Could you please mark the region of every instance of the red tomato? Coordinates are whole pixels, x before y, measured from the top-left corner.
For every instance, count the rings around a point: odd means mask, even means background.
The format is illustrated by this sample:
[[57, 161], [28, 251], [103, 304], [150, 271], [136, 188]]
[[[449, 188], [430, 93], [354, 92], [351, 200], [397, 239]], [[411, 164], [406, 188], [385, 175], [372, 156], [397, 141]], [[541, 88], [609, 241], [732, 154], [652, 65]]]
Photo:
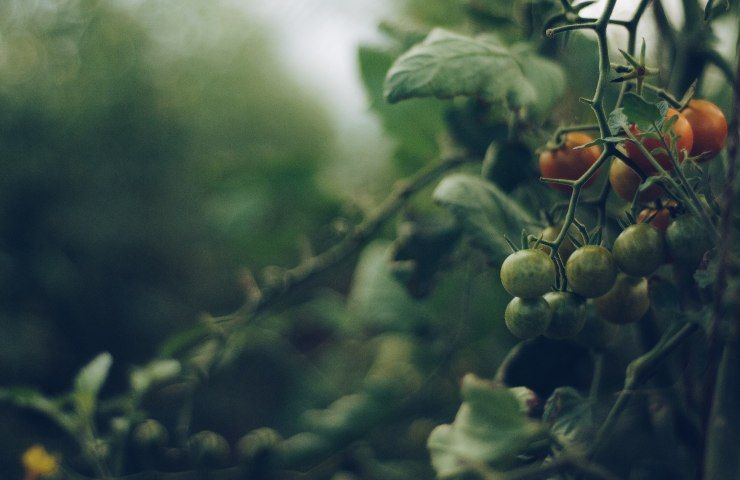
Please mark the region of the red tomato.
[[[591, 142], [594, 138], [584, 133], [576, 132], [566, 134], [563, 145], [559, 148], [542, 152], [539, 157], [539, 164], [541, 175], [547, 178], [557, 178], [571, 180], [578, 180], [596, 161], [601, 153], [601, 148], [594, 146], [582, 149], [574, 150], [574, 148]], [[571, 189], [568, 185], [548, 184], [551, 188], [567, 193], [571, 193]], [[595, 181], [598, 171], [583, 185], [587, 187]]]
[[[677, 144], [679, 155], [683, 159], [682, 151], [691, 152], [694, 137], [691, 125], [684, 115], [674, 109], [670, 108], [666, 114], [665, 120], [677, 115], [680, 116], [673, 126], [673, 130], [678, 137]], [[637, 145], [628, 139], [625, 143], [625, 148], [627, 152], [627, 156], [632, 160], [648, 175], [657, 171], [644, 155], [640, 151]], [[654, 155], [658, 163], [666, 170], [673, 170], [673, 165], [669, 156], [664, 153]], [[640, 141], [650, 153], [655, 148], [663, 147], [663, 143], [660, 140], [652, 138], [645, 138]], [[629, 130], [639, 138], [641, 133], [638, 129], [636, 125], [631, 125]], [[670, 145], [667, 133], [664, 137], [666, 143]]]
[[[640, 176], [624, 162], [618, 158], [614, 158], [611, 165], [609, 173], [609, 179], [613, 189], [624, 201], [631, 202], [641, 183]], [[640, 194], [640, 202], [648, 202], [656, 199], [662, 195], [663, 189], [657, 185], [653, 185], [645, 191]]]

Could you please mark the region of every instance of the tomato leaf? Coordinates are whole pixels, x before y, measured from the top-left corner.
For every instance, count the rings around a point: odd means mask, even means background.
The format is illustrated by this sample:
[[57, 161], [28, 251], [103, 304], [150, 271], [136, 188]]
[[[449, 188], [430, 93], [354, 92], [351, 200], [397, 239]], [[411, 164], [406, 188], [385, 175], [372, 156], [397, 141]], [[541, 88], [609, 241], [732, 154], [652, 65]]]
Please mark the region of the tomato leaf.
[[611, 135], [617, 135], [622, 129], [622, 127], [628, 123], [628, 119], [622, 108], [619, 108], [612, 111], [609, 116], [607, 121], [608, 125]]
[[74, 384], [73, 396], [78, 414], [83, 418], [87, 418], [92, 416], [94, 412], [99, 392], [108, 376], [109, 371], [112, 363], [112, 357], [108, 351], [100, 354], [96, 357], [79, 371], [75, 379]]
[[393, 103], [410, 98], [423, 97], [451, 98], [457, 96], [477, 96], [490, 101], [505, 100], [515, 107], [537, 105], [538, 93], [542, 89], [546, 94], [543, 108], [549, 108], [547, 104], [552, 102], [553, 94], [560, 95], [565, 83], [564, 74], [558, 65], [524, 50], [519, 46], [512, 49], [490, 34], [471, 37], [436, 28], [423, 41], [410, 49], [396, 60], [386, 76], [384, 94], [387, 101]]
[[645, 130], [651, 128], [653, 124], [661, 123], [663, 116], [657, 104], [650, 103], [646, 101], [641, 97], [632, 93], [627, 93], [624, 98], [622, 109], [627, 118], [629, 123], [637, 125], [640, 129]]
[[551, 424], [550, 432], [559, 445], [566, 447], [570, 452], [579, 451], [585, 453], [593, 438], [595, 426], [593, 419], [592, 407], [589, 401], [581, 396], [573, 387], [561, 387], [556, 389], [547, 401], [544, 408], [543, 421]]
[[452, 174], [442, 180], [433, 193], [434, 201], [447, 208], [458, 220], [474, 245], [483, 250], [495, 264], [500, 264], [510, 252], [504, 237], [518, 238], [523, 225], [534, 222], [533, 217], [495, 185], [479, 177], [466, 174]]
[[346, 327], [359, 331], [412, 331], [425, 317], [424, 306], [410, 296], [403, 284], [398, 281], [391, 268], [392, 244], [378, 241], [367, 246], [360, 255], [352, 280], [352, 286], [348, 299], [348, 306], [352, 323]]
[[524, 453], [534, 443], [547, 437], [546, 429], [542, 425], [526, 416], [516, 395], [510, 390], [485, 381], [469, 373], [463, 379], [461, 393], [463, 401], [453, 423], [438, 426], [432, 432], [427, 443], [433, 466], [440, 478], [454, 477], [463, 474], [478, 465], [487, 465], [496, 470], [505, 471], [515, 466], [520, 462], [518, 456]]

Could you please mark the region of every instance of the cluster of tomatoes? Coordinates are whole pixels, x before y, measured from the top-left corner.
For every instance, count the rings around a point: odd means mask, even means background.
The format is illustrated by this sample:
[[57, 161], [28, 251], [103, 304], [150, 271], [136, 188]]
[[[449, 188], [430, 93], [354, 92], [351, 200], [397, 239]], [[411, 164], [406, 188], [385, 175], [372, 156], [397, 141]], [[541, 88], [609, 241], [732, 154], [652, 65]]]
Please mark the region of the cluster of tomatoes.
[[[666, 201], [656, 207], [643, 210], [635, 223], [625, 228], [615, 240], [610, 251], [603, 246], [586, 244], [577, 248], [568, 238], [559, 246], [559, 253], [564, 262], [568, 289], [563, 291], [552, 291], [557, 272], [547, 247], [526, 248], [513, 253], [503, 262], [500, 273], [503, 286], [514, 297], [505, 310], [505, 324], [515, 336], [524, 339], [542, 335], [556, 339], [571, 338], [597, 327], [588, 323], [624, 324], [636, 321], [643, 317], [650, 307], [646, 278], [667, 261], [673, 261], [687, 268], [696, 268], [705, 252], [711, 247], [711, 238], [698, 220], [688, 213], [672, 218], [678, 210], [675, 202]], [[677, 138], [677, 151], [685, 151], [703, 161], [713, 157], [722, 149], [727, 135], [727, 123], [720, 109], [709, 101], [692, 100], [681, 113], [670, 108], [665, 119], [678, 115], [672, 126]], [[588, 135], [581, 133], [569, 133], [559, 148], [543, 152], [540, 156], [540, 167], [543, 177], [576, 180], [595, 163], [602, 151], [596, 146], [579, 149], [574, 147], [592, 142]], [[640, 176], [624, 162], [616, 158], [612, 162], [609, 179], [615, 192], [626, 201], [632, 201], [642, 181]], [[626, 154], [647, 176], [658, 173], [636, 145], [628, 140], [623, 144]], [[640, 194], [639, 202], [644, 203], [658, 199], [664, 193], [657, 184]], [[666, 153], [656, 150], [655, 158], [665, 170], [672, 170], [673, 163]], [[560, 228], [552, 226], [542, 231], [542, 239], [552, 241], [557, 237]], [[660, 140], [647, 137], [640, 140], [649, 152], [659, 148]], [[570, 193], [570, 186], [552, 183], [552, 188]]]

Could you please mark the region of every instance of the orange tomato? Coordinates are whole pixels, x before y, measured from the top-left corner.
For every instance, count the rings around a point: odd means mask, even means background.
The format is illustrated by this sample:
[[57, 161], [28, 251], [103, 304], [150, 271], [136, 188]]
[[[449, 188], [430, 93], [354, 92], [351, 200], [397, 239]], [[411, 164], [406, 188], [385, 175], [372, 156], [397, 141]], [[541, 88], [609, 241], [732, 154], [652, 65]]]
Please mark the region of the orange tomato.
[[[564, 144], [556, 149], [543, 151], [539, 157], [539, 164], [541, 175], [547, 178], [557, 178], [571, 180], [578, 180], [596, 161], [601, 153], [601, 148], [594, 146], [582, 149], [574, 150], [574, 147], [584, 145], [593, 141], [592, 137], [584, 133], [578, 132], [572, 132], [565, 135]], [[569, 194], [571, 190], [570, 186], [548, 183], [549, 187]], [[596, 172], [583, 187], [588, 187], [595, 181], [598, 172]]]
[[[609, 173], [609, 180], [614, 191], [625, 201], [631, 202], [641, 183], [641, 179], [639, 175], [623, 161], [617, 158], [613, 158]], [[653, 185], [645, 191], [640, 194], [639, 201], [644, 202], [648, 202], [656, 199], [663, 194], [663, 189], [657, 185]]]
[[[681, 153], [684, 149], [688, 152], [691, 152], [694, 139], [692, 127], [684, 115], [674, 109], [670, 108], [666, 114], [665, 119], [667, 120], [672, 117], [678, 115], [678, 119], [675, 123], [672, 128], [675, 133], [678, 137], [677, 144], [679, 155], [683, 158]], [[648, 175], [657, 171], [646, 157], [642, 154], [637, 145], [628, 139], [625, 143], [625, 148], [627, 152], [627, 156]], [[640, 141], [649, 153], [656, 148], [663, 147], [663, 143], [659, 140], [654, 138], [644, 138]], [[659, 153], [654, 156], [657, 162], [666, 170], [673, 170], [673, 165], [669, 156], [664, 153]], [[631, 125], [630, 130], [639, 140], [641, 133], [636, 125]], [[666, 143], [670, 146], [670, 139], [667, 133], [664, 137]]]
[[700, 158], [700, 161], [706, 161], [716, 156], [722, 149], [725, 143], [728, 131], [728, 125], [725, 117], [723, 113], [714, 103], [704, 100], [693, 99], [681, 113], [685, 116], [693, 131], [693, 145], [691, 149], [691, 156], [697, 156], [706, 152], [706, 156]]

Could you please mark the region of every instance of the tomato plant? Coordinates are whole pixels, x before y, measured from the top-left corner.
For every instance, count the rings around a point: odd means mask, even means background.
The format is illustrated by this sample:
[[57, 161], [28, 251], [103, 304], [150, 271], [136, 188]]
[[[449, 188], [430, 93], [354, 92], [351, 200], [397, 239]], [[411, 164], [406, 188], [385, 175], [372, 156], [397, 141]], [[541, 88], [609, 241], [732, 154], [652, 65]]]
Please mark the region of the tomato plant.
[[[543, 177], [576, 180], [588, 170], [596, 161], [601, 153], [601, 149], [595, 146], [580, 148], [592, 142], [593, 138], [581, 132], [566, 133], [562, 141], [562, 145], [556, 148], [543, 151], [539, 156], [539, 164], [540, 172]], [[564, 185], [552, 184], [550, 186], [565, 193], [570, 193], [570, 188]], [[593, 175], [583, 186], [587, 187], [595, 182], [597, 176]]]
[[[692, 152], [694, 137], [691, 125], [683, 114], [674, 109], [670, 108], [667, 113], [663, 121], [666, 122], [670, 120], [674, 121], [671, 133], [677, 136], [676, 148], [680, 155], [684, 154], [680, 152]], [[628, 156], [644, 173], [649, 174], [655, 173], [658, 169], [648, 159], [638, 147], [634, 141], [626, 141], [625, 148]], [[668, 142], [668, 132], [661, 137], [655, 138], [651, 136], [646, 138], [641, 139], [642, 146], [649, 152], [659, 149], [665, 150], [665, 146]], [[656, 161], [663, 169], [670, 170], [674, 168], [670, 154], [661, 152], [654, 155]], [[629, 126], [630, 131], [639, 138], [643, 136], [638, 127], [634, 124]], [[683, 160], [683, 156], [679, 156], [679, 161]]]
[[715, 104], [709, 101], [701, 99], [691, 99], [682, 113], [690, 125], [693, 133], [693, 141], [691, 151], [691, 156], [698, 156], [701, 161], [705, 161], [715, 157], [722, 149], [726, 141], [728, 128], [726, 119], [721, 109]]
[[[499, 0], [456, 2], [408, 0], [380, 30], [381, 42], [361, 46], [358, 61], [369, 105], [383, 130], [391, 167], [373, 179], [354, 172], [345, 206], [308, 217], [318, 193], [300, 183], [314, 173], [302, 162], [305, 148], [326, 144], [327, 135], [285, 132], [285, 118], [276, 115], [251, 143], [235, 141], [258, 124], [248, 109], [230, 110], [249, 90], [226, 93], [210, 62], [202, 79], [190, 67], [218, 50], [179, 63], [182, 91], [158, 97], [158, 89], [171, 84], [165, 71], [140, 73], [154, 63], [172, 67], [170, 56], [150, 51], [106, 80], [94, 73], [102, 58], [123, 58], [118, 23], [90, 15], [103, 1], [24, 30], [7, 26], [20, 4], [1, 8], [0, 83], [4, 154], [33, 149], [36, 159], [59, 153], [70, 179], [78, 173], [75, 150], [90, 140], [92, 156], [115, 153], [133, 145], [143, 160], [134, 169], [155, 161], [160, 146], [138, 137], [110, 140], [107, 118], [122, 115], [121, 129], [157, 133], [158, 110], [205, 95], [226, 109], [210, 116], [190, 105], [209, 127], [176, 139], [182, 153], [210, 136], [228, 139], [207, 154], [216, 160], [196, 175], [224, 179], [241, 194], [210, 211], [221, 229], [253, 229], [257, 216], [293, 226], [295, 219], [323, 226], [304, 236], [296, 253], [275, 233], [253, 262], [235, 253], [235, 262], [254, 264], [239, 270], [238, 301], [215, 301], [206, 309], [225, 313], [201, 316], [169, 335], [148, 324], [155, 316], [141, 302], [187, 316], [172, 296], [190, 293], [176, 284], [165, 294], [111, 280], [113, 287], [146, 300], [100, 307], [138, 311], [137, 333], [166, 337], [156, 350], [127, 345], [79, 364], [71, 380], [57, 371], [53, 385], [0, 387], [5, 437], [0, 472], [9, 464], [13, 478], [188, 479], [563, 479], [669, 478], [682, 480], [740, 478], [740, 398], [738, 294], [740, 263], [737, 258], [738, 128], [737, 67], [716, 40], [737, 24], [738, 2], [682, 0], [674, 13], [663, 0], [638, 0], [617, 11], [617, 1]], [[96, 254], [87, 258], [75, 249], [71, 233], [52, 238], [25, 234], [36, 223], [50, 221], [49, 231], [78, 224], [110, 202], [95, 202], [87, 215], [55, 215], [55, 208], [26, 219], [11, 200], [2, 205], [19, 238], [1, 243], [0, 270], [24, 273], [6, 283], [2, 298], [18, 296], [34, 317], [74, 309], [60, 297], [97, 299], [91, 292], [73, 293], [71, 280], [99, 283], [110, 279], [94, 269], [99, 254], [119, 239], [108, 230], [95, 231]], [[286, 185], [239, 189], [238, 158], [260, 159], [259, 169], [279, 171]], [[299, 89], [292, 85], [273, 96], [257, 95], [253, 107], [264, 113]], [[83, 180], [68, 191], [43, 190], [56, 206], [76, 202]], [[130, 43], [133, 50], [186, 37], [178, 23], [168, 35]], [[351, 146], [352, 168], [364, 163], [371, 141], [363, 137]], [[144, 117], [129, 117], [128, 99], [153, 97]], [[125, 274], [157, 265], [134, 264], [123, 247], [115, 258]], [[278, 247], [301, 261], [291, 269], [271, 265]], [[61, 116], [60, 99], [89, 98], [91, 104]], [[13, 170], [1, 192], [24, 188], [27, 176]], [[70, 146], [81, 114], [90, 131]], [[243, 44], [223, 63], [238, 64], [248, 50]], [[101, 82], [111, 94], [100, 99], [86, 90]], [[284, 193], [278, 205], [263, 198], [273, 187]], [[11, 332], [2, 350], [22, 351]], [[116, 210], [110, 225], [127, 224], [129, 216]], [[71, 31], [76, 34], [56, 44], [45, 37]], [[290, 154], [278, 147], [295, 137], [300, 139]], [[75, 54], [62, 63], [54, 55], [67, 48]], [[265, 84], [274, 83], [270, 70], [257, 69]], [[109, 53], [95, 49], [102, 38], [113, 44]], [[131, 74], [136, 80], [123, 91], [115, 87]], [[37, 96], [35, 80], [52, 86]], [[154, 235], [163, 246], [179, 237]]]

